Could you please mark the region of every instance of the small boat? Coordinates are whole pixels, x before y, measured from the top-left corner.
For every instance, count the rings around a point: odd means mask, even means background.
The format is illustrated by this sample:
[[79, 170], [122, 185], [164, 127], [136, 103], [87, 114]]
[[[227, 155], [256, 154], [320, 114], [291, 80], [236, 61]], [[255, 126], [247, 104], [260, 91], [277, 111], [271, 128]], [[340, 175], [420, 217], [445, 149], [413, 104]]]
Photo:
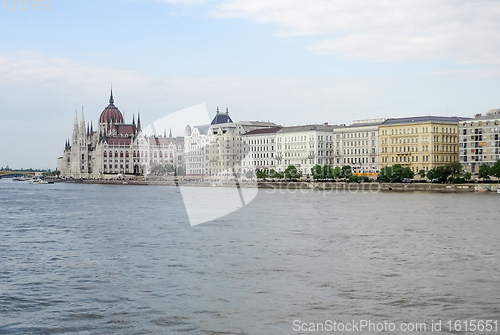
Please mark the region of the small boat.
[[500, 194], [500, 187], [498, 188], [497, 189], [497, 193]]
[[48, 184], [48, 181], [47, 181], [43, 179], [38, 178], [34, 178], [29, 181], [30, 184]]

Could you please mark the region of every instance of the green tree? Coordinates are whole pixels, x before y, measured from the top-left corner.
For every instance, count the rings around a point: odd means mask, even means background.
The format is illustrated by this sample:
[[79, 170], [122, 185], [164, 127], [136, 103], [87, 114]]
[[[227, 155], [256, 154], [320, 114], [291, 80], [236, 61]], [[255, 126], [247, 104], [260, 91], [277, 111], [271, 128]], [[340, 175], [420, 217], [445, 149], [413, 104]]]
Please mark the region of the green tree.
[[428, 172], [427, 175], [428, 179], [432, 180], [430, 181], [435, 181], [435, 180], [441, 183], [446, 182], [448, 178], [449, 174], [445, 168], [444, 166], [437, 166], [439, 167], [435, 167]]
[[282, 172], [278, 172], [273, 169], [272, 168], [269, 172], [269, 177], [275, 179], [283, 179], [284, 175]]
[[343, 166], [341, 170], [342, 170], [342, 177], [345, 178], [350, 178], [348, 177], [352, 176], [352, 170], [351, 166], [347, 165]]
[[423, 169], [422, 168], [419, 172], [419, 174], [422, 180], [423, 179], [426, 177], [426, 171]]
[[470, 181], [470, 180], [472, 176], [470, 172], [466, 172], [465, 174], [464, 172], [464, 178], [466, 181]]
[[314, 180], [315, 179], [323, 179], [323, 171], [321, 166], [317, 164], [311, 168], [311, 174]]
[[175, 170], [172, 164], [167, 164], [164, 166], [165, 172], [170, 173], [174, 172]]
[[342, 169], [338, 166], [336, 166], [333, 171], [333, 178], [337, 179], [341, 177], [342, 175]]
[[490, 166], [486, 165], [487, 164], [482, 164], [479, 168], [478, 178], [483, 179], [483, 180], [489, 178], [490, 175], [492, 175]]
[[185, 168], [184, 166], [178, 166], [177, 169], [177, 175], [181, 176], [185, 176], [186, 173]]
[[457, 161], [453, 161], [455, 162], [450, 162], [445, 165], [445, 170], [448, 175], [448, 179], [449, 181], [453, 181], [462, 177], [464, 172], [462, 165]]
[[334, 177], [334, 173], [333, 168], [329, 165], [324, 165], [322, 169], [323, 174], [323, 178], [326, 179], [333, 179]]
[[298, 179], [302, 177], [302, 173], [296, 169], [296, 167], [292, 165], [290, 165], [285, 169], [284, 174], [286, 179], [289, 180]]
[[498, 182], [500, 183], [500, 160], [498, 160], [490, 169], [490, 175], [496, 177]]
[[269, 177], [267, 170], [263, 169], [263, 170], [258, 169], [257, 171], [256, 169], [256, 177], [259, 179], [265, 179]]
[[401, 182], [405, 179], [412, 179], [414, 176], [414, 174], [409, 167], [403, 167], [399, 164], [396, 164], [392, 166], [386, 166], [381, 169], [379, 173], [379, 179], [390, 182]]
[[253, 179], [255, 175], [254, 174], [253, 170], [248, 170], [245, 175], [247, 179], [248, 178], [249, 179]]

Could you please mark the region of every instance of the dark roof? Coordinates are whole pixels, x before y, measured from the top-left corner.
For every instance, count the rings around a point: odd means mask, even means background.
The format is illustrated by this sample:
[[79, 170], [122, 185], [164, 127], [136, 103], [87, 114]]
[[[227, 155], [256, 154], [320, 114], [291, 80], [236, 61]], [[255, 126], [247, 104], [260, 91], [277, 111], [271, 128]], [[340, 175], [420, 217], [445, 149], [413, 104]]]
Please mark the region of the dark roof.
[[131, 139], [129, 138], [106, 138], [106, 142], [110, 145], [130, 145], [131, 143]]
[[117, 130], [117, 133], [120, 135], [124, 135], [126, 134], [131, 135], [135, 134], [135, 130], [133, 125], [118, 125], [116, 126]]
[[457, 123], [468, 118], [460, 117], [453, 117], [431, 116], [418, 116], [416, 117], [393, 118], [387, 119], [382, 125], [402, 124], [417, 123], [429, 122], [448, 123]]
[[232, 119], [231, 119], [226, 111], [225, 115], [224, 113], [219, 113], [217, 110], [217, 113], [213, 120], [212, 119], [211, 125], [218, 124], [229, 123], [233, 123]]
[[276, 127], [274, 128], [266, 128], [253, 130], [244, 134], [245, 135], [254, 135], [261, 134], [274, 133], [278, 132], [281, 128], [282, 127]]

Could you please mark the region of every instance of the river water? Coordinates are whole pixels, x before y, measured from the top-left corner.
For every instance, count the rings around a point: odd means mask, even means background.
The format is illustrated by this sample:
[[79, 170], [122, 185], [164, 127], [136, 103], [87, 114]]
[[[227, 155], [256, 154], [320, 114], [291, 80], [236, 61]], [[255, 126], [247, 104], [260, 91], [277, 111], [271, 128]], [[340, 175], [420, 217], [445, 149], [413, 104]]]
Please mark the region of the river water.
[[258, 196], [244, 208], [208, 223], [191, 228], [178, 187], [64, 184], [34, 185], [3, 178], [0, 182], [0, 334], [312, 334], [311, 329], [295, 332], [294, 323], [349, 322], [363, 320], [400, 323], [443, 321], [442, 333], [451, 333], [443, 326], [449, 320], [500, 320], [500, 196], [495, 194], [379, 193], [324, 193], [317, 191], [297, 193], [260, 190]]

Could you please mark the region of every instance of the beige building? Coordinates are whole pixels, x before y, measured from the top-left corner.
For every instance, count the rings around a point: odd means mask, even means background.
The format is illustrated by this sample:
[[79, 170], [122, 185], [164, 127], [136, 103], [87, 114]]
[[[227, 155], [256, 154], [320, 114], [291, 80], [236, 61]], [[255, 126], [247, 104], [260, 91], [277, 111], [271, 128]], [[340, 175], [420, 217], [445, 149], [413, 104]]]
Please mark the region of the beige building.
[[486, 164], [491, 166], [500, 159], [500, 109], [492, 109], [485, 115], [477, 114], [473, 119], [465, 120], [459, 123], [460, 161], [467, 171], [474, 173], [478, 173], [480, 165]]
[[465, 119], [457, 117], [422, 116], [420, 117], [391, 118], [387, 120], [379, 126], [379, 156], [380, 168], [399, 164], [405, 167], [410, 167], [413, 172], [418, 173], [421, 169], [428, 171], [437, 166], [444, 165], [449, 162], [459, 161], [458, 150], [459, 143], [458, 134], [458, 123]]

